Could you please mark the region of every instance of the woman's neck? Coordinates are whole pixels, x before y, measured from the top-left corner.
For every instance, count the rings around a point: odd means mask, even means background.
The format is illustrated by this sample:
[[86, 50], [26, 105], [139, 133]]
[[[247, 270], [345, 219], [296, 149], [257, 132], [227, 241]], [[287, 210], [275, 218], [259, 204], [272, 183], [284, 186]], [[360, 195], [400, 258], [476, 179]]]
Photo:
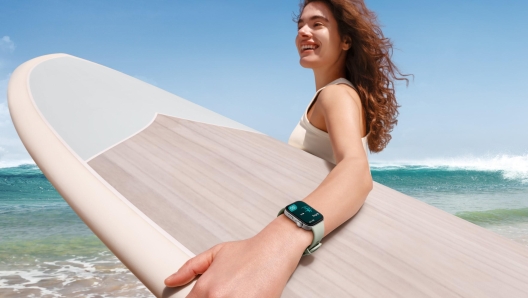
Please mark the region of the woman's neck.
[[333, 68], [319, 69], [313, 69], [315, 79], [316, 89], [317, 90], [318, 90], [332, 82], [340, 78], [344, 78], [346, 74], [345, 70], [344, 68], [340, 68], [332, 67]]

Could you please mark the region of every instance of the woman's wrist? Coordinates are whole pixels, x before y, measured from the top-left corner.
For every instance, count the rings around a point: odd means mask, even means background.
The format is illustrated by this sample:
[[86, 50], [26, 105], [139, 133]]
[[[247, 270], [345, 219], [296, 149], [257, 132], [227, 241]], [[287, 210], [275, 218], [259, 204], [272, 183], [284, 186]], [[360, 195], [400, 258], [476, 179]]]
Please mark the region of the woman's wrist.
[[308, 231], [298, 227], [295, 223], [282, 214], [273, 220], [261, 233], [269, 234], [273, 239], [272, 241], [280, 242], [279, 245], [283, 246], [283, 248], [294, 253], [298, 253], [301, 255], [304, 250], [312, 243], [313, 239], [313, 231]]

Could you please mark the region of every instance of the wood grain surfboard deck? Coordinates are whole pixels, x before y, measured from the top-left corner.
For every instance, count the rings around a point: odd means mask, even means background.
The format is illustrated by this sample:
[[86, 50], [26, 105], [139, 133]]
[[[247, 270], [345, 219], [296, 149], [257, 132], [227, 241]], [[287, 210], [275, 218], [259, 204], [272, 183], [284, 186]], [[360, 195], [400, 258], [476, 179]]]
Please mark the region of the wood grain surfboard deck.
[[[186, 260], [220, 242], [245, 239], [254, 235], [273, 219], [281, 208], [292, 201], [301, 200], [317, 187], [334, 166], [330, 163], [133, 78], [91, 62], [63, 54], [56, 54], [33, 59], [20, 66], [12, 75], [8, 89], [9, 108], [15, 127], [28, 151], [46, 176], [80, 217], [128, 268], [158, 297], [185, 297], [193, 284], [180, 289], [166, 289], [162, 280], [182, 265]], [[283, 293], [283, 297], [528, 297], [528, 249], [522, 245], [375, 182], [373, 190], [357, 215], [323, 239], [323, 246], [312, 256], [303, 257]]]
[[[301, 200], [317, 187], [333, 166], [312, 155], [260, 134], [185, 120], [159, 114], [147, 129], [87, 162], [93, 169], [155, 222], [193, 252], [197, 254], [221, 242], [245, 239], [255, 235], [276, 216], [278, 210], [292, 201]], [[433, 207], [377, 184], [358, 215], [324, 240], [322, 249], [312, 256], [304, 257], [284, 292], [284, 297], [459, 297], [521, 297], [528, 294], [527, 253], [517, 254], [505, 246], [501, 237]]]

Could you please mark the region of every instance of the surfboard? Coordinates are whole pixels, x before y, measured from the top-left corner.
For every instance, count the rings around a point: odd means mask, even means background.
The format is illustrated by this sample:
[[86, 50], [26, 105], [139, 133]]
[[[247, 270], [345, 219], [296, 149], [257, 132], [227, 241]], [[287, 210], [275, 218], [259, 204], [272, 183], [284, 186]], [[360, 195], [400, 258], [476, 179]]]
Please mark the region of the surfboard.
[[[27, 150], [48, 179], [78, 215], [118, 258], [158, 297], [184, 297], [195, 283], [176, 289], [164, 288], [163, 279], [178, 269], [186, 260], [220, 242], [243, 239], [253, 236], [275, 217], [280, 209], [289, 203], [300, 200], [313, 191], [332, 169], [332, 164], [177, 96], [110, 68], [66, 54], [52, 54], [33, 59], [19, 66], [11, 76], [8, 88], [8, 103], [14, 125]], [[528, 297], [528, 249], [519, 244], [375, 182], [374, 189], [357, 215], [322, 240], [325, 245], [312, 256], [303, 257], [283, 292], [283, 297]]]

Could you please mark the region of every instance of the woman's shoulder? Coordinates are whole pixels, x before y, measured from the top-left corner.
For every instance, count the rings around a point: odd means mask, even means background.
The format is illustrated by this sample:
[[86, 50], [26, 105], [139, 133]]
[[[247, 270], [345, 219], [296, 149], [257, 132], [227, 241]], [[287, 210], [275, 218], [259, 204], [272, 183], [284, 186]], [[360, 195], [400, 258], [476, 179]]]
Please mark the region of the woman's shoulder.
[[318, 101], [323, 108], [339, 108], [344, 105], [348, 105], [352, 102], [354, 102], [356, 106], [360, 111], [362, 104], [359, 95], [356, 90], [352, 84], [340, 83], [327, 85], [320, 93], [318, 97]]

